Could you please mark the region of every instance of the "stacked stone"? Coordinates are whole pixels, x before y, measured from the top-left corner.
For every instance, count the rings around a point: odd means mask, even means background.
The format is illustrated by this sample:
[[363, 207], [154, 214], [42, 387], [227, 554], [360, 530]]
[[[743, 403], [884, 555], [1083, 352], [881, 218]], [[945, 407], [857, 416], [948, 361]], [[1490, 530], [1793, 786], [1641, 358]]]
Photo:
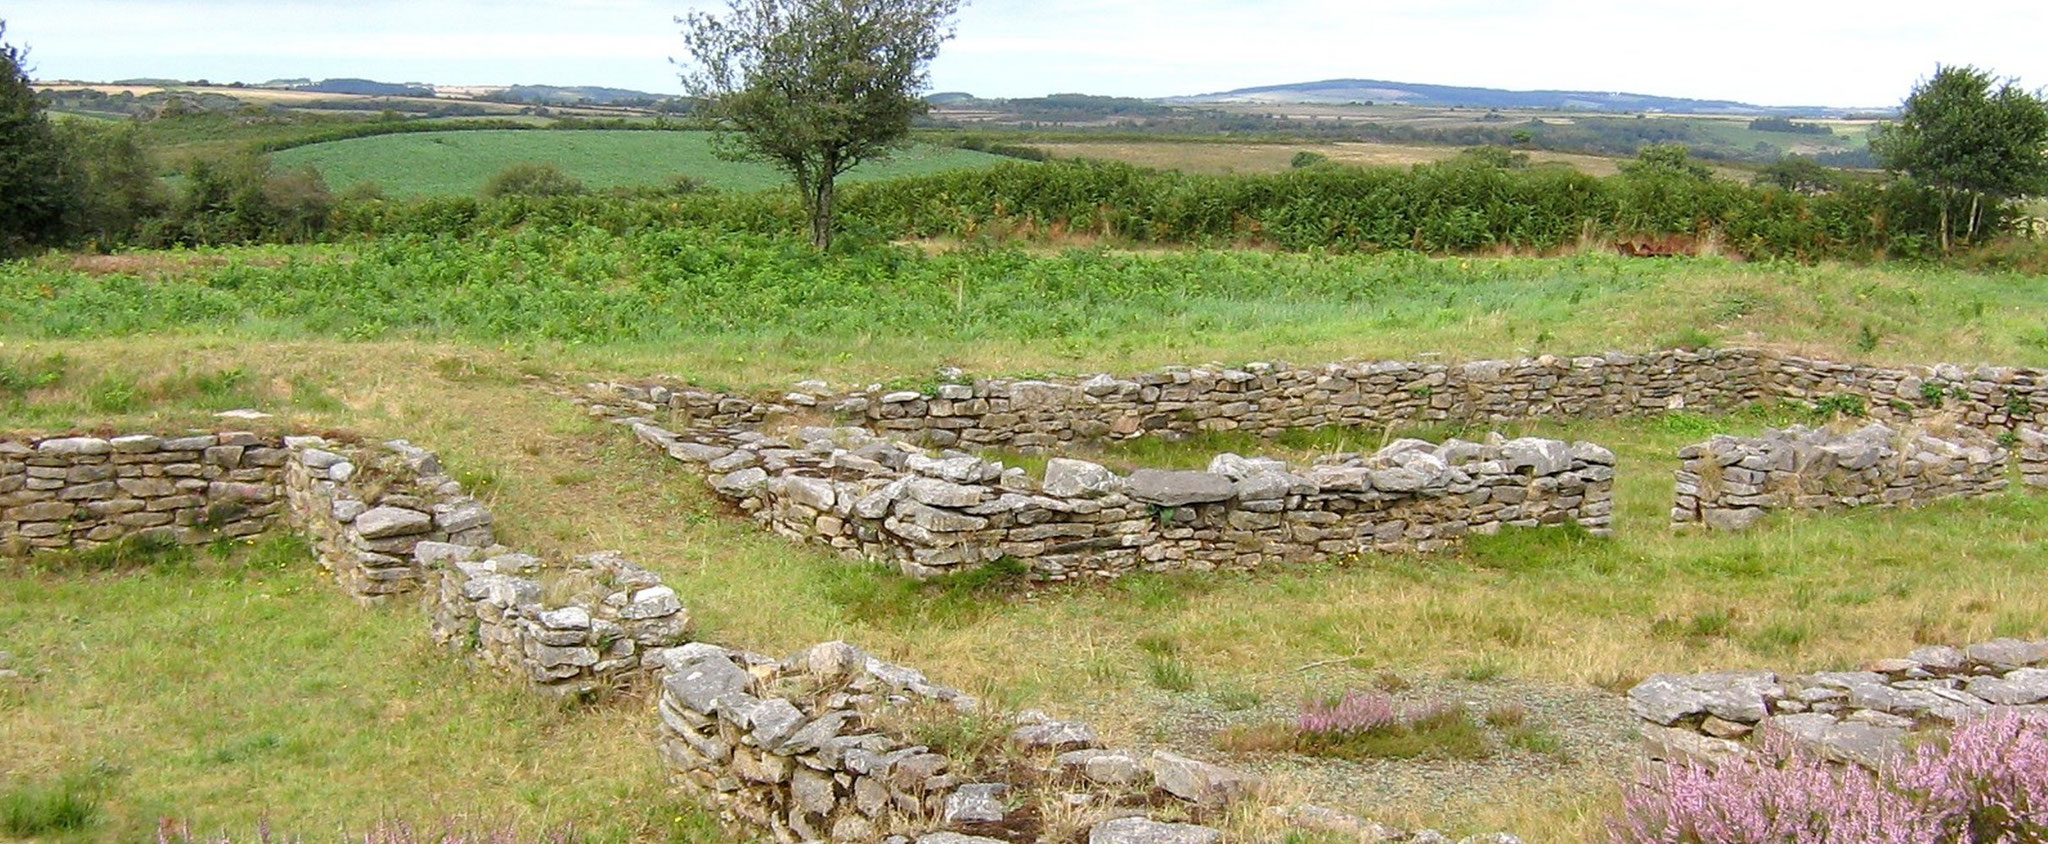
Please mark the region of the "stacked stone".
[[317, 437], [292, 437], [285, 440], [293, 455], [284, 482], [296, 524], [313, 539], [319, 559], [349, 594], [365, 601], [377, 601], [418, 590], [423, 571], [413, 556], [421, 543], [439, 543], [480, 548], [493, 545], [492, 513], [479, 502], [464, 493], [461, 484], [446, 474], [436, 456], [401, 440], [374, 447], [340, 447]]
[[2017, 431], [2020, 468], [2024, 484], [2030, 487], [2048, 488], [2048, 432], [2031, 428], [2022, 428]]
[[2048, 641], [2001, 639], [1962, 647], [1930, 646], [1917, 649], [1904, 658], [1874, 661], [1859, 671], [1782, 676], [1764, 671], [1654, 676], [1628, 692], [1631, 711], [1646, 723], [1641, 726], [1651, 758], [1716, 765], [1748, 757], [1752, 750], [1744, 740], [1764, 731], [1779, 731], [1798, 744], [1833, 760], [1875, 768], [1903, 754], [1914, 732], [1988, 714], [2015, 711], [2048, 713]]
[[[431, 580], [428, 604], [435, 640], [456, 650], [473, 651], [481, 662], [528, 681], [557, 696], [583, 696], [636, 686], [656, 668], [652, 654], [688, 642], [689, 615], [676, 593], [657, 576], [610, 551], [576, 558], [567, 566], [548, 571], [539, 557], [439, 542], [421, 542], [414, 555]], [[550, 586], [536, 578], [546, 576], [572, 593], [565, 599], [549, 601]]]
[[68, 437], [0, 443], [0, 551], [22, 555], [40, 549], [88, 548], [132, 537], [194, 545], [217, 538], [249, 536], [266, 530], [280, 511], [278, 490], [287, 455], [278, 441], [243, 431], [170, 438], [142, 435], [111, 438]]
[[[1614, 455], [1593, 444], [1496, 437], [1489, 443], [1400, 441], [1373, 455], [1339, 455], [1298, 473], [1279, 461], [1222, 455], [1204, 472], [1139, 471], [1126, 479], [1097, 464], [1059, 458], [1049, 462], [1044, 482], [967, 453], [949, 452], [934, 459], [915, 447], [855, 428], [804, 428], [790, 441], [742, 430], [697, 428], [677, 434], [641, 416], [616, 419], [649, 445], [705, 469], [715, 491], [780, 534], [868, 558], [894, 560], [908, 574], [923, 577], [1006, 558], [1024, 563], [1039, 580], [1121, 575], [1130, 571], [1248, 569], [1275, 562], [1299, 562], [1367, 552], [1432, 552], [1450, 547], [1470, 533], [1491, 534], [1504, 528], [1578, 525], [1603, 536], [1611, 530]], [[592, 411], [606, 417], [618, 412], [599, 404]]]
[[1004, 783], [969, 783], [958, 777], [955, 761], [875, 728], [875, 718], [884, 708], [928, 701], [973, 710], [976, 701], [962, 693], [930, 684], [919, 672], [883, 663], [843, 643], [829, 643], [785, 661], [695, 643], [663, 653], [670, 670], [663, 679], [658, 708], [662, 724], [660, 754], [686, 787], [720, 806], [729, 819], [771, 831], [778, 841], [878, 841], [890, 833], [929, 828], [929, 818], [944, 818], [951, 824], [986, 823], [975, 798], [1002, 795]]
[[843, 397], [824, 391], [792, 393], [784, 402], [830, 407], [883, 435], [914, 438], [932, 445], [1045, 451], [1081, 442], [1152, 435], [1183, 435], [1207, 431], [1240, 430], [1271, 436], [1292, 429], [1495, 421], [1544, 417], [1597, 418], [1654, 414], [1681, 408], [1728, 409], [1763, 398], [1758, 388], [1768, 360], [1762, 352], [1704, 350], [1561, 358], [1556, 356], [1450, 364], [1397, 362], [1341, 363], [1309, 368], [1261, 362], [1238, 367], [1175, 368], [1124, 379], [1100, 374], [1076, 381], [990, 380], [940, 386], [931, 392], [869, 390]]
[[2026, 368], [1940, 364], [1929, 366], [1885, 367], [1828, 361], [1788, 355], [1775, 355], [1765, 369], [1764, 394], [1789, 400], [1813, 402], [1831, 397], [1856, 397], [1864, 400], [1867, 412], [1880, 419], [1897, 422], [1936, 417], [1985, 432], [2008, 430], [2020, 424], [2048, 425], [2048, 372]]
[[1773, 510], [1811, 511], [1863, 507], [1915, 507], [1944, 499], [1988, 496], [2003, 492], [2009, 484], [2004, 468], [2009, 454], [1992, 439], [1965, 427], [1944, 438], [1920, 429], [1897, 431], [1882, 424], [1873, 424], [1846, 434], [1795, 426], [1751, 438], [1717, 436], [1708, 442], [1681, 448], [1672, 520], [1676, 524], [1731, 530], [1749, 528]]

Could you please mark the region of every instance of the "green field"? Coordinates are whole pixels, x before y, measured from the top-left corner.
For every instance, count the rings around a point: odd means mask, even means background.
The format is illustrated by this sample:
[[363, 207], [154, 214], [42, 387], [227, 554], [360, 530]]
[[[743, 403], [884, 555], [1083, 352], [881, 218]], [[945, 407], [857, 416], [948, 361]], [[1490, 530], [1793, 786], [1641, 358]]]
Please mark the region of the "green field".
[[[529, 162], [554, 163], [592, 189], [661, 184], [676, 176], [689, 176], [719, 190], [757, 190], [783, 185], [787, 179], [767, 165], [727, 161], [713, 154], [709, 133], [669, 131], [557, 131], [471, 130], [463, 131], [386, 135], [317, 144], [274, 153], [274, 162], [283, 167], [314, 166], [336, 191], [364, 182], [376, 182], [390, 196], [437, 196], [476, 195], [492, 175], [515, 163]], [[990, 166], [1008, 159], [986, 153], [920, 144], [895, 154], [890, 160], [857, 168], [846, 177], [851, 181], [882, 179]]]

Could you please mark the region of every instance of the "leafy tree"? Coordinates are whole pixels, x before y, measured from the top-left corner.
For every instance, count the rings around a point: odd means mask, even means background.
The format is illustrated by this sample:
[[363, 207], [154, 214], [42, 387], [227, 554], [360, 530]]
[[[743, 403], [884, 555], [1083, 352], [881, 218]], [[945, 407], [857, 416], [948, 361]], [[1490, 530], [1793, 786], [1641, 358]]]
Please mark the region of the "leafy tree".
[[145, 222], [163, 215], [168, 205], [167, 191], [157, 175], [157, 169], [138, 139], [138, 128], [132, 123], [108, 124], [79, 120], [63, 121], [55, 126], [58, 140], [71, 156], [82, 183], [83, 200], [76, 226], [79, 235], [103, 250], [132, 238]]
[[1791, 153], [1778, 161], [1762, 168], [1751, 182], [1758, 186], [1775, 186], [1788, 191], [1809, 195], [1815, 195], [1833, 190], [1841, 183], [1837, 174], [1813, 159]]
[[1636, 161], [1621, 163], [1620, 168], [1625, 175], [1640, 177], [1676, 176], [1699, 180], [1710, 180], [1714, 175], [1710, 168], [1693, 160], [1689, 147], [1681, 143], [1658, 143], [1644, 146], [1639, 150]]
[[814, 246], [828, 249], [832, 239], [836, 179], [861, 162], [880, 158], [907, 139], [913, 118], [925, 111], [926, 103], [918, 96], [928, 85], [928, 65], [952, 33], [950, 21], [962, 0], [732, 0], [724, 15], [696, 11], [680, 19], [690, 62], [682, 76], [687, 93], [703, 101], [700, 113], [720, 127], [720, 149], [729, 156], [765, 160], [788, 174], [801, 194]]
[[[60, 242], [67, 234], [80, 200], [80, 188], [71, 164], [31, 86], [25, 65], [26, 51], [0, 41], [0, 257], [15, 254], [29, 247]], [[4, 21], [0, 21], [0, 39], [5, 35]]]
[[1961, 231], [1966, 242], [1978, 236], [1986, 209], [1999, 214], [2009, 199], [2048, 193], [2048, 101], [2019, 87], [2015, 80], [1994, 80], [1990, 73], [1970, 66], [1945, 66], [1915, 88], [1905, 101], [1899, 123], [1881, 126], [1872, 141], [1872, 149], [1885, 168], [1933, 188], [1941, 196], [1940, 237], [1945, 252], [1955, 228], [1950, 210], [1967, 198], [1969, 208]]

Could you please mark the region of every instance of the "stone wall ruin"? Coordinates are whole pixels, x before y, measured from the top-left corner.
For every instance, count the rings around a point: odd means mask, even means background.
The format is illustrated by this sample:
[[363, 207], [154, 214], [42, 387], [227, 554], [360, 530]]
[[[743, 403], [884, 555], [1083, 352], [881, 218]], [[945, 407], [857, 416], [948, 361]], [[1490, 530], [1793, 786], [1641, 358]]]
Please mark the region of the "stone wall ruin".
[[2010, 453], [1987, 436], [1965, 427], [1940, 437], [1921, 428], [1896, 430], [1883, 424], [1873, 424], [1848, 432], [1794, 426], [1751, 438], [1723, 436], [1679, 450], [1682, 467], [1676, 472], [1676, 496], [1671, 515], [1673, 523], [1733, 531], [1750, 527], [1772, 511], [1820, 511], [1868, 507], [1915, 507], [1946, 499], [1981, 497], [2003, 493], [2010, 484], [2005, 472]]

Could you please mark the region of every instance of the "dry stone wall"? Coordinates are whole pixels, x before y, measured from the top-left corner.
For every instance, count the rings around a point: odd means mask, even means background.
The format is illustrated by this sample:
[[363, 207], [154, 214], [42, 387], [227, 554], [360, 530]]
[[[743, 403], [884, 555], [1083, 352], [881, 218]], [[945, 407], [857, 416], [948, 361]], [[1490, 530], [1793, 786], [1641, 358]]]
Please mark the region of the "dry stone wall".
[[133, 537], [186, 544], [262, 533], [276, 521], [283, 509], [278, 490], [288, 455], [281, 441], [244, 431], [167, 438], [143, 435], [106, 438], [80, 436], [0, 441], [0, 550], [17, 556], [39, 550], [84, 549]]
[[713, 490], [780, 534], [872, 559], [890, 560], [913, 576], [928, 576], [1006, 558], [1024, 564], [1035, 578], [1054, 581], [1135, 571], [1239, 569], [1370, 552], [1442, 550], [1472, 533], [1489, 534], [1505, 528], [1579, 525], [1598, 534], [1610, 530], [1615, 456], [1597, 445], [1534, 439], [1433, 443], [1403, 439], [1372, 455], [1336, 455], [1299, 469], [1271, 459], [1219, 455], [1206, 473], [1141, 470], [1126, 477], [1083, 460], [1054, 459], [1041, 479], [961, 451], [929, 456], [920, 448], [857, 428], [803, 428], [788, 438], [698, 422], [675, 432], [633, 412], [658, 413], [664, 408], [647, 389], [605, 385], [590, 410], [630, 427], [640, 440], [708, 473]]
[[2033, 428], [2023, 428], [2018, 431], [2017, 439], [2020, 468], [2024, 484], [2030, 487], [2048, 488], [2048, 433]]
[[360, 599], [376, 600], [419, 591], [426, 569], [415, 553], [422, 544], [481, 548], [493, 545], [492, 514], [445, 472], [435, 455], [399, 440], [376, 447], [340, 449], [317, 437], [286, 438], [293, 457], [286, 479], [286, 490], [298, 528], [312, 540], [321, 564], [334, 574], [346, 592]]
[[1903, 658], [1874, 661], [1858, 671], [1783, 676], [1769, 671], [1739, 671], [1689, 675], [1655, 675], [1628, 692], [1630, 709], [1640, 720], [1648, 755], [1659, 760], [1717, 765], [1750, 755], [1749, 738], [1774, 730], [1829, 759], [1875, 768], [1903, 754], [1914, 734], [1974, 716], [2014, 710], [2048, 712], [2048, 641], [2001, 639], [1962, 647], [1924, 646]]
[[[1878, 420], [1902, 422], [1938, 415], [1979, 430], [2004, 432], [2022, 425], [2048, 426], [2048, 372], [2026, 368], [1954, 365], [1890, 367], [1834, 362], [1749, 348], [1473, 361], [1460, 364], [1380, 361], [1303, 367], [1274, 363], [1168, 369], [1127, 378], [1101, 374], [1077, 379], [981, 380], [916, 390], [891, 390], [879, 385], [848, 394], [811, 381], [781, 399], [783, 408], [817, 408], [885, 435], [942, 447], [1054, 450], [1077, 442], [1240, 429], [1269, 437], [1290, 429], [1484, 422], [1549, 418], [1604, 418], [1655, 415], [1676, 410], [1723, 411], [1760, 401], [1850, 401]], [[733, 417], [747, 402], [674, 391], [695, 412]]]
[[1940, 437], [1919, 428], [1896, 430], [1880, 423], [1847, 432], [1796, 426], [1751, 438], [1722, 436], [1678, 451], [1683, 464], [1676, 474], [1676, 497], [1671, 516], [1674, 523], [1734, 531], [1749, 527], [1774, 510], [1812, 511], [1867, 507], [1914, 507], [1945, 499], [1996, 495], [2006, 490], [2008, 452], [1987, 436], [1964, 427]]

